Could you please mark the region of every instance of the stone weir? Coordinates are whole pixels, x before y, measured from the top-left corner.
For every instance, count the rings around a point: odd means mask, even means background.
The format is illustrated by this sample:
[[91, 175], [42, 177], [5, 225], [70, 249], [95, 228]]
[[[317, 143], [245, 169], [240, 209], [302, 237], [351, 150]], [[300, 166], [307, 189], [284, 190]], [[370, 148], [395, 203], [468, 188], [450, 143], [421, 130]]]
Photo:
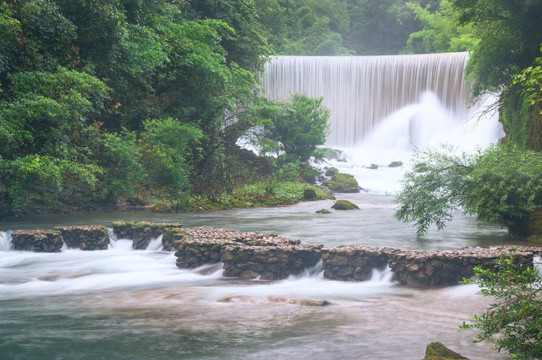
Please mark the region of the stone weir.
[[[163, 249], [167, 251], [175, 250], [176, 264], [179, 268], [196, 268], [204, 264], [223, 262], [224, 276], [248, 279], [278, 280], [297, 274], [322, 262], [325, 279], [346, 281], [363, 281], [369, 279], [373, 269], [392, 268], [396, 282], [410, 286], [442, 286], [455, 285], [464, 278], [472, 277], [474, 266], [492, 267], [501, 254], [514, 252], [521, 266], [533, 266], [533, 259], [542, 252], [542, 248], [502, 246], [486, 248], [464, 248], [447, 251], [405, 251], [397, 249], [350, 245], [329, 248], [318, 245], [301, 244], [299, 240], [292, 240], [274, 235], [226, 230], [209, 227], [182, 228], [181, 224], [138, 222], [114, 222], [113, 233], [116, 238], [132, 239], [134, 250], [146, 249], [152, 239], [161, 236]], [[46, 251], [50, 252], [59, 251], [65, 243], [68, 247], [90, 250], [107, 249], [110, 239], [106, 228], [102, 226], [72, 226], [68, 227], [58, 227], [52, 230], [21, 231], [12, 233], [12, 242], [14, 250]]]

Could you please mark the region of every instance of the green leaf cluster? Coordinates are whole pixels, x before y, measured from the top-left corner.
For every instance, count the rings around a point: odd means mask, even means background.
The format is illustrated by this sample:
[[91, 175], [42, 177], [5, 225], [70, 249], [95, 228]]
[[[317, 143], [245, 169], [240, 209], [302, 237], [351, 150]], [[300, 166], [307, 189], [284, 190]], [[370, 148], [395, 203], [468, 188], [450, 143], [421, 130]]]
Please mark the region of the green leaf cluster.
[[440, 230], [451, 220], [455, 212], [461, 211], [467, 214], [476, 215], [483, 221], [501, 223], [510, 228], [526, 216], [542, 207], [542, 154], [537, 152], [527, 152], [512, 148], [493, 147], [482, 153], [469, 154], [465, 153], [456, 154], [455, 150], [448, 148], [441, 152], [430, 150], [419, 152], [416, 157], [416, 162], [412, 170], [405, 175], [403, 182], [404, 187], [394, 198], [400, 206], [395, 215], [398, 220], [415, 223], [418, 236], [423, 236], [433, 223]]
[[522, 266], [518, 263], [518, 259], [513, 252], [511, 255], [504, 254], [497, 260], [494, 268], [475, 267], [476, 280], [466, 280], [467, 283], [478, 283], [481, 295], [491, 297], [494, 301], [484, 314], [474, 316], [469, 323], [464, 322], [461, 328], [466, 329], [479, 329], [475, 342], [490, 339], [494, 342], [496, 350], [507, 352], [514, 359], [542, 359], [542, 279], [537, 269], [529, 266]]
[[472, 53], [467, 66], [467, 72], [472, 84], [473, 93], [475, 97], [487, 91], [498, 92], [505, 86], [511, 83], [514, 75], [518, 74], [521, 70], [530, 66], [539, 55], [539, 49], [542, 42], [542, 29], [539, 25], [542, 21], [542, 3], [538, 1], [524, 0], [451, 0], [460, 13], [459, 19], [464, 24], [469, 24], [474, 27], [475, 34], [480, 40]]
[[410, 34], [407, 43], [407, 50], [416, 53], [421, 53], [471, 51], [478, 45], [479, 41], [476, 37], [472, 24], [459, 24], [459, 10], [452, 6], [451, 0], [442, 0], [438, 6], [437, 11], [431, 11], [430, 3], [424, 7], [417, 3], [411, 2], [405, 4], [406, 8], [412, 12], [421, 25], [421, 29]]
[[252, 1], [197, 1], [155, 0], [145, 1], [19, 0], [0, 2], [0, 161], [0, 217], [34, 212], [47, 205], [74, 208], [92, 207], [101, 204], [115, 204], [121, 197], [154, 196], [178, 199], [191, 190], [217, 191], [210, 180], [232, 172], [225, 169], [236, 155], [233, 146], [241, 132], [230, 132], [240, 114], [256, 101], [257, 80], [254, 74], [266, 60], [268, 50]]
[[542, 58], [537, 58], [533, 66], [529, 66], [520, 73], [515, 76], [511, 85], [505, 89], [501, 95], [500, 120], [507, 135], [507, 142], [519, 147], [519, 148], [537, 151], [542, 151]]

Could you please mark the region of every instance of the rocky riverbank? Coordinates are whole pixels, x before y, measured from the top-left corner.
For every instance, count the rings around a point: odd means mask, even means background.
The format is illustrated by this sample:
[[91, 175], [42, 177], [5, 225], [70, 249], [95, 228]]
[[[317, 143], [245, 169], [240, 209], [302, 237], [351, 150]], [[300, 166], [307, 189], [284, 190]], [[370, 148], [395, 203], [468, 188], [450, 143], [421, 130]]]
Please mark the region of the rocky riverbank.
[[[344, 281], [363, 281], [369, 278], [373, 269], [391, 268], [396, 281], [407, 286], [444, 286], [457, 284], [464, 278], [472, 277], [474, 266], [491, 267], [502, 254], [514, 252], [520, 266], [532, 266], [534, 257], [542, 253], [542, 248], [528, 247], [497, 246], [488, 248], [464, 248], [451, 251], [405, 251], [398, 249], [350, 245], [328, 248], [318, 245], [301, 244], [299, 240], [293, 240], [274, 235], [251, 232], [243, 232], [207, 227], [183, 228], [180, 223], [116, 222], [112, 224], [114, 237], [131, 239], [135, 250], [145, 250], [152, 239], [162, 236], [163, 250], [176, 252], [176, 265], [180, 268], [195, 268], [204, 264], [222, 262], [224, 266], [224, 276], [249, 279], [258, 278], [269, 280], [283, 279], [314, 266], [321, 260], [325, 278]], [[60, 251], [63, 246], [85, 250], [105, 250], [111, 240], [104, 226], [72, 226], [56, 228], [52, 230], [22, 231], [12, 233], [12, 249], [42, 252]]]

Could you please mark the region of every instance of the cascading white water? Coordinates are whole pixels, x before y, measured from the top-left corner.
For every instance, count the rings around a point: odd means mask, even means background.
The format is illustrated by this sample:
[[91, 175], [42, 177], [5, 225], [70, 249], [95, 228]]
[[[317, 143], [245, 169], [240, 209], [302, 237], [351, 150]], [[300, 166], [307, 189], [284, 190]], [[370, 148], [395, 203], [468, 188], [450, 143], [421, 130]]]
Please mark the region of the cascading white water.
[[[478, 148], [484, 148], [504, 135], [496, 113], [486, 112], [488, 105], [496, 101], [495, 96], [490, 94], [469, 107], [470, 92], [464, 80], [464, 69], [469, 57], [468, 52], [436, 54], [357, 57], [329, 57], [279, 56], [268, 62], [262, 77], [262, 90], [268, 98], [286, 102], [292, 93], [299, 93], [312, 97], [323, 97], [323, 102], [330, 110], [330, 133], [325, 144], [343, 151], [341, 157], [348, 163], [331, 161], [331, 165], [355, 176], [362, 187], [374, 193], [394, 192], [400, 189], [400, 180], [406, 168], [389, 169], [387, 165], [394, 161], [409, 162], [413, 149], [448, 144], [460, 150], [469, 151]], [[380, 170], [376, 171], [373, 164], [378, 165]]]
[[6, 232], [0, 231], [0, 251], [9, 251], [11, 248], [11, 231]]
[[[271, 99], [286, 101], [292, 93], [299, 93], [312, 97], [323, 97], [323, 103], [331, 110], [330, 123], [330, 133], [327, 140], [327, 146], [343, 148], [353, 148], [371, 141], [371, 145], [386, 146], [390, 144], [404, 148], [410, 144], [423, 145], [432, 139], [432, 134], [455, 132], [457, 123], [463, 123], [472, 117], [479, 107], [468, 108], [469, 92], [463, 78], [465, 65], [468, 60], [468, 52], [436, 54], [356, 57], [352, 56], [327, 57], [281, 56], [274, 58], [266, 64], [265, 72], [262, 78], [262, 86], [264, 94]], [[380, 138], [374, 139], [371, 135], [378, 128]], [[387, 122], [389, 126], [378, 126]]]

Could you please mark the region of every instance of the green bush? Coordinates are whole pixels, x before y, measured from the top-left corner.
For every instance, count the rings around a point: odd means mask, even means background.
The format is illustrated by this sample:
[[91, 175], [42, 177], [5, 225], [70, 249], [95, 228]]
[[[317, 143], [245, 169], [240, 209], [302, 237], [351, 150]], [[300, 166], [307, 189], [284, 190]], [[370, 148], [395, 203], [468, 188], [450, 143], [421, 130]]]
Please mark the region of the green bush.
[[490, 338], [499, 352], [503, 350], [511, 355], [511, 359], [542, 359], [542, 279], [538, 271], [530, 266], [521, 267], [514, 253], [510, 255], [503, 255], [497, 260], [495, 269], [484, 269], [480, 267], [475, 267], [476, 280], [464, 280], [468, 283], [476, 283], [481, 287], [480, 294], [492, 298], [492, 304], [483, 315], [474, 315], [470, 324], [464, 322], [461, 328], [466, 329], [476, 329], [480, 331], [475, 338], [477, 342]]
[[514, 148], [493, 147], [482, 153], [469, 154], [463, 153], [456, 155], [454, 149], [445, 148], [443, 152], [430, 151], [418, 152], [413, 171], [406, 173], [403, 182], [403, 188], [394, 198], [400, 206], [395, 215], [398, 219], [407, 222], [412, 222], [416, 225], [418, 236], [422, 236], [433, 223], [441, 230], [452, 218], [454, 212], [460, 210], [467, 214], [476, 215], [483, 221], [500, 223], [510, 227], [532, 212], [542, 208], [542, 153], [518, 150]]

